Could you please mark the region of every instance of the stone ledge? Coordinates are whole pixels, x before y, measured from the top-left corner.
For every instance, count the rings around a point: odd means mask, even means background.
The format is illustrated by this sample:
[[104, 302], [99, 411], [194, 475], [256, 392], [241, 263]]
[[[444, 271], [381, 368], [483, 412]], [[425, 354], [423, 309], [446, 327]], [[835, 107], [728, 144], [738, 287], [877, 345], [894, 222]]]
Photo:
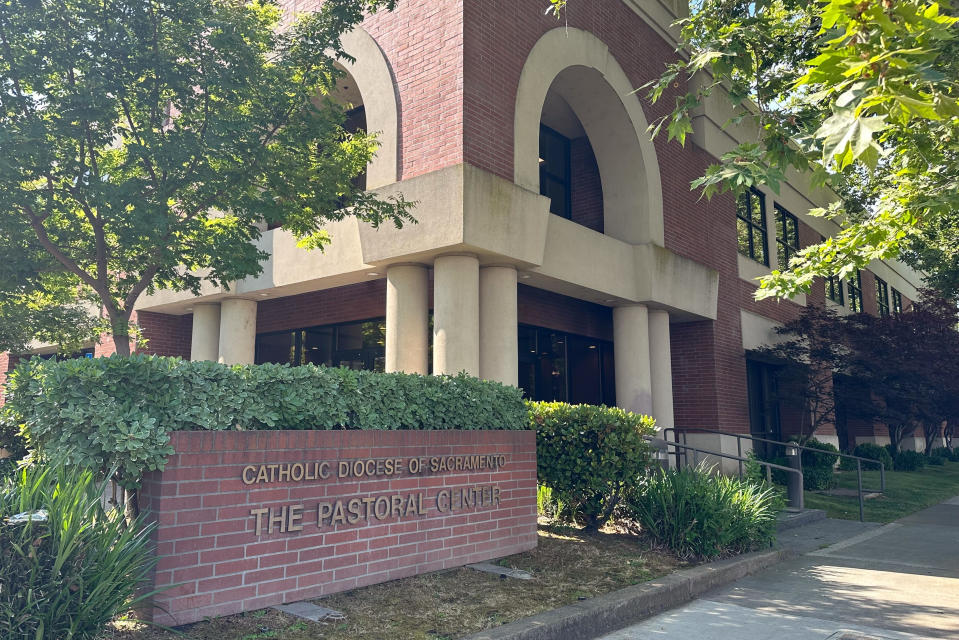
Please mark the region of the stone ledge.
[[753, 553], [684, 570], [641, 584], [629, 587], [557, 609], [545, 612], [511, 623], [467, 636], [464, 640], [581, 640], [598, 637], [638, 622], [650, 616], [683, 604], [712, 589], [729, 583], [778, 563], [794, 555], [785, 549]]

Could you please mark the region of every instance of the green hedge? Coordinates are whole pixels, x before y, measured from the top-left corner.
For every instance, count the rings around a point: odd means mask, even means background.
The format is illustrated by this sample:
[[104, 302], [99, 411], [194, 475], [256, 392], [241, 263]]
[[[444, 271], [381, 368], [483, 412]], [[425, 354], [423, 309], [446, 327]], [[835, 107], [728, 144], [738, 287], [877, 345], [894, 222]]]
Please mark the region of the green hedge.
[[[873, 443], [861, 443], [854, 448], [852, 454], [859, 457], [875, 460], [883, 465], [886, 470], [893, 470], [893, 459], [888, 450], [883, 446]], [[856, 461], [849, 459], [843, 459], [839, 467], [844, 470], [857, 470]], [[880, 465], [872, 464], [862, 463], [863, 470], [877, 471]]]
[[537, 462], [539, 483], [548, 488], [549, 499], [556, 505], [559, 519], [583, 521], [589, 529], [598, 529], [608, 520], [628, 489], [639, 478], [646, 475], [651, 461], [651, 448], [643, 437], [655, 433], [655, 421], [650, 417], [631, 413], [618, 408], [588, 405], [573, 405], [555, 402], [531, 402], [529, 406], [530, 427], [537, 430]]
[[226, 366], [210, 362], [192, 362], [172, 357], [137, 356], [55, 361], [33, 359], [20, 364], [10, 377], [8, 406], [24, 427], [31, 447], [51, 455], [65, 456], [67, 461], [106, 468], [118, 466], [118, 479], [127, 487], [135, 486], [144, 471], [160, 469], [171, 451], [168, 432], [179, 430], [267, 430], [334, 429], [386, 430], [459, 429], [478, 430], [527, 428], [527, 414], [520, 389], [465, 376], [427, 376], [334, 369], [309, 365], [292, 368], [287, 365]]

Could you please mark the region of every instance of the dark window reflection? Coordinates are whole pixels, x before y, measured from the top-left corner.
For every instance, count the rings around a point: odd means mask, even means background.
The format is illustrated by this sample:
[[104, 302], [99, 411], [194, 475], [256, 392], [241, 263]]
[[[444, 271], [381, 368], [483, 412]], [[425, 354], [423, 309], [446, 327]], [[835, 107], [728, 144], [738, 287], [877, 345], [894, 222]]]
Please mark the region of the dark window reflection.
[[333, 367], [345, 367], [358, 370], [384, 371], [385, 362], [385, 321], [381, 319], [367, 321], [315, 327], [282, 332], [258, 335], [256, 339], [256, 353], [255, 360], [256, 364], [269, 363], [288, 364], [295, 366], [308, 363]]
[[529, 398], [535, 400], [615, 405], [612, 351], [612, 343], [605, 341], [535, 327], [519, 326], [519, 384]]

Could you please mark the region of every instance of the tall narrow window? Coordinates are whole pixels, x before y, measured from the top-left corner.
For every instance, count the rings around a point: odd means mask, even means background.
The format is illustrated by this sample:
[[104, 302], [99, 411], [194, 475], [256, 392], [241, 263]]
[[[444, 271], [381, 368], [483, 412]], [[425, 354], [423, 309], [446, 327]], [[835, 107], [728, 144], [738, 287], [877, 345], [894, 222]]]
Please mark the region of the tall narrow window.
[[540, 125], [539, 159], [540, 169], [540, 194], [550, 198], [550, 212], [570, 220], [571, 213], [570, 140], [556, 131], [544, 125]]
[[790, 258], [799, 250], [800, 246], [798, 222], [797, 218], [779, 205], [775, 205], [777, 237], [776, 236], [779, 267], [780, 271], [788, 268]]
[[847, 285], [849, 301], [849, 308], [854, 312], [858, 313], [863, 311], [863, 299], [861, 277], [861, 272], [858, 268], [848, 279]]
[[750, 189], [740, 196], [737, 205], [737, 224], [739, 251], [742, 255], [746, 256], [764, 265], [768, 266], [766, 219], [764, 197], [760, 192]]
[[840, 306], [844, 304], [844, 297], [841, 279], [837, 275], [833, 275], [826, 279], [825, 285], [826, 287], [826, 294], [829, 299]]
[[900, 315], [902, 312], [902, 296], [900, 292], [894, 288], [892, 290], [892, 301], [893, 311], [896, 315]]
[[875, 279], [877, 300], [879, 315], [882, 317], [888, 316], [890, 312], [888, 289], [888, 284], [883, 280], [877, 277]]

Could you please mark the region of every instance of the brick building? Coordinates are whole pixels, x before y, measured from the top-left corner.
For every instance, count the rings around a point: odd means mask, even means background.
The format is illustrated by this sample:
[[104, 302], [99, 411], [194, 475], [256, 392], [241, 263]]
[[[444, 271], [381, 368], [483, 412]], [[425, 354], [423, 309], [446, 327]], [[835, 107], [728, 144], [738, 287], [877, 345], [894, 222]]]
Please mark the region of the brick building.
[[[737, 201], [728, 194], [705, 201], [688, 184], [738, 141], [755, 137], [747, 124], [724, 130], [726, 108], [718, 97], [700, 109], [687, 147], [646, 135], [647, 124], [666, 113], [671, 98], [652, 106], [633, 90], [657, 76], [675, 53], [671, 23], [687, 9], [680, 3], [655, 0], [598, 0], [569, 8], [566, 24], [544, 14], [544, 1], [401, 0], [395, 12], [374, 15], [343, 40], [355, 62], [347, 65], [340, 91], [357, 125], [379, 133], [381, 148], [366, 174], [367, 188], [417, 201], [415, 226], [374, 230], [349, 219], [329, 225], [333, 243], [325, 252], [304, 252], [283, 229], [265, 230], [259, 244], [269, 255], [260, 276], [237, 282], [227, 291], [207, 287], [199, 297], [162, 291], [141, 301], [137, 317], [148, 352], [231, 363], [290, 362], [426, 373], [469, 373], [521, 386], [531, 398], [614, 404], [654, 415], [662, 426], [777, 434], [789, 431], [789, 415], [769, 415], [769, 366], [751, 357], [752, 350], [774, 339], [774, 326], [795, 316], [805, 304], [878, 313], [916, 298], [919, 276], [898, 262], [875, 263], [850, 282], [817, 283], [809, 294], [789, 301], [754, 301], [755, 279], [775, 268], [794, 250], [836, 232], [834, 223], [805, 213], [828, 202], [828, 193], [809, 188], [807, 178], [794, 173], [778, 195], [763, 188]], [[886, 430], [863, 423], [854, 427], [856, 440], [883, 439]], [[736, 451], [727, 439], [699, 434], [701, 445]], [[286, 0], [289, 10], [308, 11], [316, 0]], [[109, 343], [97, 347], [97, 354], [111, 352]]]

